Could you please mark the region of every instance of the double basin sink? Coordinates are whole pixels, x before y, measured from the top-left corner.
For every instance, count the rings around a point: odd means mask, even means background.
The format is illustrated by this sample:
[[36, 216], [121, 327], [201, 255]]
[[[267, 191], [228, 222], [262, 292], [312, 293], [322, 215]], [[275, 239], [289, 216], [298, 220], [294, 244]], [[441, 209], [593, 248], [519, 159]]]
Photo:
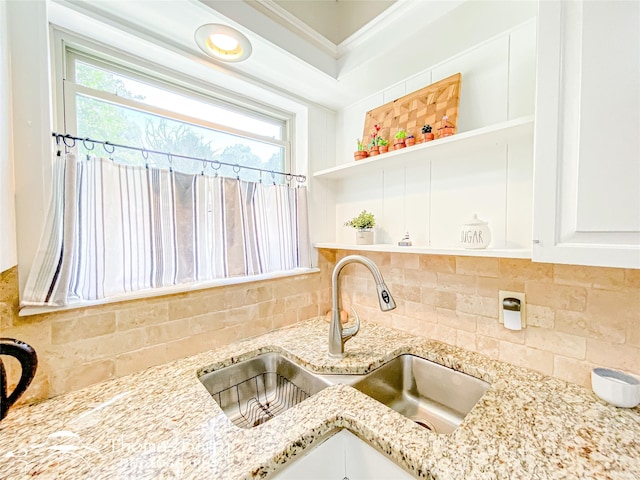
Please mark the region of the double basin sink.
[[237, 425], [244, 428], [255, 427], [329, 386], [337, 384], [347, 384], [428, 429], [438, 433], [450, 433], [458, 427], [466, 416], [489, 388], [489, 383], [411, 354], [401, 355], [366, 375], [320, 374], [311, 371], [278, 353], [272, 352], [202, 375], [200, 380], [227, 416]]

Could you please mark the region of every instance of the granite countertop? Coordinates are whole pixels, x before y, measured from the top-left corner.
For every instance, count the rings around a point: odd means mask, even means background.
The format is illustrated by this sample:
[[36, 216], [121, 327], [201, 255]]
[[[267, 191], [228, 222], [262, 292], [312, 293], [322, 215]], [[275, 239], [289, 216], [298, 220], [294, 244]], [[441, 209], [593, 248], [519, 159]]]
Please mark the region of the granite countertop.
[[[246, 479], [267, 477], [293, 456], [316, 445], [337, 429], [347, 428], [420, 479], [640, 479], [640, 408], [620, 409], [605, 404], [587, 389], [454, 347], [373, 324], [363, 323], [360, 333], [346, 344], [347, 357], [338, 360], [327, 357], [328, 324], [320, 317], [295, 326], [93, 386], [31, 406], [13, 408], [0, 424], [0, 478], [170, 479]], [[491, 387], [453, 434], [434, 434], [347, 385], [335, 385], [325, 389], [273, 419], [254, 429], [240, 429], [231, 423], [199, 381], [197, 375], [269, 351], [278, 351], [315, 371], [327, 373], [366, 373], [402, 353], [412, 353], [491, 382]]]

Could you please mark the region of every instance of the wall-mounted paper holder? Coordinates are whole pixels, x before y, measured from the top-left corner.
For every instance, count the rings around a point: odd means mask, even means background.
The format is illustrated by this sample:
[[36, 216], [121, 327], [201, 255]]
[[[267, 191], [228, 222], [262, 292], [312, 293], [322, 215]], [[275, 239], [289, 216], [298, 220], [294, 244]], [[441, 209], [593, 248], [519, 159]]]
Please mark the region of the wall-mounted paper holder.
[[500, 323], [504, 324], [505, 328], [518, 331], [524, 329], [526, 326], [526, 309], [525, 294], [522, 292], [499, 291], [499, 309], [500, 315], [499, 319]]

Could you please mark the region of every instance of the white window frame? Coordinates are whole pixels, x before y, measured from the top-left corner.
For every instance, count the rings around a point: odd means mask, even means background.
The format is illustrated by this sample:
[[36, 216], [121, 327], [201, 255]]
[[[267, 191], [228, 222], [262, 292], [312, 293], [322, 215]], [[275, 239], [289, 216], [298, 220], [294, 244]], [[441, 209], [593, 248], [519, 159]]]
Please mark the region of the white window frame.
[[[97, 45], [92, 42], [52, 28], [54, 68], [52, 74], [52, 82], [55, 92], [54, 114], [60, 131], [77, 136], [76, 109], [75, 101], [77, 93], [99, 100], [203, 127], [278, 146], [283, 147], [284, 157], [283, 171], [294, 172], [296, 163], [292, 141], [295, 115], [235, 95], [221, 88], [167, 69], [167, 68], [107, 47]], [[281, 140], [267, 137], [171, 111], [79, 85], [75, 83], [75, 73], [73, 66], [76, 59], [97, 67], [147, 83], [157, 87], [207, 103], [260, 119], [282, 121]], [[95, 139], [108, 141], [110, 139]], [[137, 147], [142, 145], [131, 145]]]

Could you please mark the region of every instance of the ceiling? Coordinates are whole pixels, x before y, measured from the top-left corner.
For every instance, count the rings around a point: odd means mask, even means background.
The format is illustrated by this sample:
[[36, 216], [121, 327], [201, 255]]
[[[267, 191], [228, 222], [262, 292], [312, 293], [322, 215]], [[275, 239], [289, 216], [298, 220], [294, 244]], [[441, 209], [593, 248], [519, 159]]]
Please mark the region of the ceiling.
[[273, 15], [278, 16], [292, 28], [301, 22], [334, 44], [338, 45], [377, 17], [396, 2], [395, 0], [273, 0], [249, 1], [254, 8], [271, 11]]
[[[484, 39], [493, 32], [498, 33], [514, 23], [521, 16], [519, 5], [524, 2], [461, 0], [107, 0], [47, 0], [49, 18], [52, 23], [96, 42], [203, 80], [209, 85], [216, 84], [237, 94], [259, 98], [270, 104], [283, 104], [276, 97], [288, 96], [294, 101], [302, 100], [337, 110], [396, 84]], [[212, 59], [199, 50], [194, 41], [195, 30], [205, 23], [221, 23], [236, 28], [250, 39], [253, 49], [251, 57], [243, 62], [228, 64]], [[481, 16], [495, 19], [490, 23], [474, 21]]]

